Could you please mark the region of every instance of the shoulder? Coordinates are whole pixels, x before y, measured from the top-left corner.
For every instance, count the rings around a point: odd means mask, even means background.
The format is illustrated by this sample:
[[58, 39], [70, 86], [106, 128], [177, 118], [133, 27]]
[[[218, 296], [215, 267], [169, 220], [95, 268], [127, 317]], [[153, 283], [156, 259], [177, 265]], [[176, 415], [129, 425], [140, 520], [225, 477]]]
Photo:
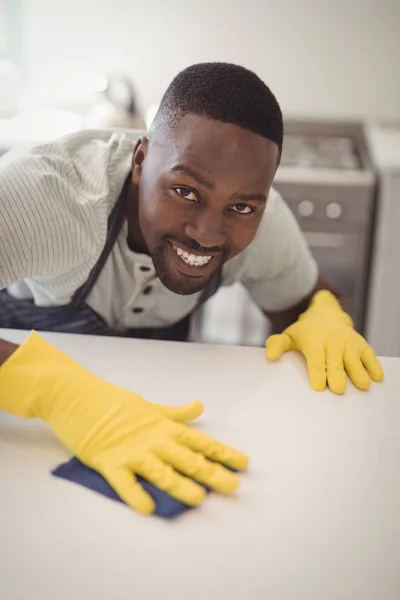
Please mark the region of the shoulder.
[[282, 230], [292, 229], [294, 223], [297, 223], [293, 214], [279, 192], [275, 188], [271, 188], [264, 214], [255, 238], [251, 246], [256, 246], [259, 244], [263, 244], [267, 241], [265, 232], [275, 235]]
[[306, 245], [305, 239], [298, 223], [294, 215], [282, 197], [275, 189], [271, 189], [266, 208], [255, 238], [245, 252], [246, 260], [250, 260], [253, 265], [258, 264], [265, 267], [265, 259], [268, 254], [270, 265], [273, 260], [280, 262], [295, 254], [298, 250]]
[[246, 287], [257, 304], [264, 310], [281, 310], [283, 307], [293, 305], [308, 295], [315, 284], [318, 274], [318, 267], [295, 217], [278, 192], [272, 188], [270, 193], [266, 209], [255, 238], [248, 248], [240, 255], [225, 265], [224, 270], [224, 282], [228, 284], [235, 280], [240, 280]]
[[77, 133], [46, 142], [18, 147], [0, 159], [0, 256], [8, 256], [8, 272], [1, 282], [1, 287], [29, 277], [55, 277], [68, 274], [84, 265], [92, 265], [104, 244], [107, 233], [108, 216], [126, 178], [131, 158], [131, 149], [136, 141], [121, 133], [91, 131]]
[[302, 236], [294, 216], [277, 190], [271, 188], [268, 198], [266, 208], [260, 223], [255, 237], [249, 246], [235, 258], [228, 262], [224, 269], [224, 279], [243, 279], [247, 277], [258, 277], [260, 272], [271, 271], [276, 263], [282, 260], [285, 249], [296, 243], [296, 239]]
[[73, 187], [77, 193], [91, 197], [95, 200], [96, 193], [99, 200], [115, 186], [122, 171], [128, 171], [133, 148], [140, 132], [114, 132], [106, 130], [80, 131], [48, 141], [39, 143], [19, 146], [4, 156], [0, 162], [0, 177], [6, 178], [8, 173], [17, 172], [32, 183], [45, 179], [48, 184], [64, 182], [69, 186]]
[[[66, 296], [74, 282], [82, 283], [101, 252], [106, 239], [108, 216], [120, 192], [129, 171], [133, 147], [138, 136], [105, 131], [90, 131], [77, 133], [44, 143], [21, 146], [0, 159], [0, 255], [4, 259], [0, 269], [0, 288], [27, 279], [44, 279], [49, 288], [57, 283], [57, 289]], [[66, 281], [60, 283], [60, 277]]]
[[54, 213], [60, 212], [66, 217], [85, 219], [90, 229], [90, 217], [98, 217], [102, 222], [106, 219], [121, 189], [129, 169], [133, 148], [139, 133], [132, 131], [130, 135], [123, 132], [118, 133], [105, 130], [94, 130], [78, 132], [49, 141], [21, 146], [6, 154], [0, 161], [0, 204], [5, 209], [8, 204], [29, 203], [29, 206]]

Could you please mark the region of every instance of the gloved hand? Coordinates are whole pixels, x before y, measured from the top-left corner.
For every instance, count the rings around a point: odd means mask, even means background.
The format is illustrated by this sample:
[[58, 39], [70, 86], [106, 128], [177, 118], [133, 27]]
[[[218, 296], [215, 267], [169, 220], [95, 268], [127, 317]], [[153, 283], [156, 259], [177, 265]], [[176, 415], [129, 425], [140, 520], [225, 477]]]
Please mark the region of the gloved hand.
[[233, 493], [238, 485], [238, 477], [218, 462], [236, 470], [246, 468], [248, 461], [245, 455], [184, 425], [199, 416], [204, 406], [198, 401], [179, 408], [168, 407], [150, 403], [134, 393], [111, 384], [94, 375], [33, 332], [0, 368], [0, 409], [24, 417], [40, 417], [50, 425], [63, 443], [85, 464], [101, 473], [122, 499], [138, 511], [145, 514], [153, 512], [155, 503], [134, 478], [136, 473], [182, 502], [192, 505], [201, 504], [206, 492], [192, 478], [219, 492]]
[[316, 293], [313, 298], [308, 309], [299, 317], [298, 321], [291, 325], [281, 334], [273, 335], [268, 338], [266, 344], [268, 359], [273, 360], [279, 359], [284, 352], [292, 350], [299, 350], [306, 358], [311, 385], [314, 390], [321, 391], [325, 389], [327, 383], [333, 392], [339, 394], [344, 393], [346, 385], [346, 373], [357, 388], [364, 390], [369, 388], [371, 379], [376, 382], [383, 380], [383, 370], [372, 349], [361, 335], [354, 330], [352, 320], [348, 314], [343, 311], [338, 301], [331, 292], [324, 290]]

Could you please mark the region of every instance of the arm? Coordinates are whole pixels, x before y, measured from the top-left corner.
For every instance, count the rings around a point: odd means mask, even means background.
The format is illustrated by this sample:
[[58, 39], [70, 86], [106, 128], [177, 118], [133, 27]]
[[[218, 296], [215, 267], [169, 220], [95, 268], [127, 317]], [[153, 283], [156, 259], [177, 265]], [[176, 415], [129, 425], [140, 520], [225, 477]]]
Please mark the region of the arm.
[[331, 391], [343, 394], [346, 384], [346, 373], [358, 388], [367, 389], [372, 381], [380, 381], [383, 377], [383, 372], [372, 350], [364, 338], [355, 331], [344, 300], [334, 286], [322, 277], [296, 220], [279, 195], [275, 193], [268, 201], [272, 200], [254, 243], [243, 282], [258, 305], [272, 321], [273, 334], [267, 339], [267, 357], [271, 360], [279, 359], [284, 352], [296, 350], [303, 354], [307, 362], [311, 384], [314, 390], [324, 390], [328, 382]]
[[247, 466], [247, 456], [186, 426], [202, 413], [203, 405], [198, 401], [182, 407], [171, 407], [150, 403], [135, 393], [111, 384], [91, 373], [32, 331], [25, 343], [17, 348], [4, 342], [0, 346], [8, 357], [0, 368], [0, 410], [25, 418], [41, 418], [49, 424], [67, 448], [85, 464], [102, 474], [122, 500], [140, 512], [147, 514], [154, 511], [154, 502], [138, 483], [134, 475], [139, 475], [177, 499], [189, 505], [199, 505], [205, 497], [205, 490], [196, 481], [222, 493], [234, 493], [238, 484], [238, 477], [224, 466], [237, 471]]

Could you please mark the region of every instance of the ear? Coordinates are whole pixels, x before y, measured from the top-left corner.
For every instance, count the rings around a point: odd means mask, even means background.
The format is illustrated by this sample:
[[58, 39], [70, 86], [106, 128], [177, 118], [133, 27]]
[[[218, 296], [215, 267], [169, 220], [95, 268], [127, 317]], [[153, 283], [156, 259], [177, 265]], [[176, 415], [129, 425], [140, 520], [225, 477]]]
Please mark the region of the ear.
[[138, 139], [135, 146], [132, 158], [132, 180], [134, 184], [139, 185], [143, 169], [143, 165], [148, 149], [149, 144], [147, 137], [143, 137]]

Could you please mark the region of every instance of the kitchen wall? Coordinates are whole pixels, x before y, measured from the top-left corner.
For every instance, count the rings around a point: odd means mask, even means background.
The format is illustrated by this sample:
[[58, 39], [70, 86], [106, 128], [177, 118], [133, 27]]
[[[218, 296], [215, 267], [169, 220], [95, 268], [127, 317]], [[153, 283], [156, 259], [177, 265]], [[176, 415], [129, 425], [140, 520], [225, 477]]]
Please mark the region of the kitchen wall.
[[166, 86], [178, 70], [194, 62], [217, 60], [237, 62], [254, 69], [273, 89], [286, 112], [298, 115], [358, 116], [400, 118], [400, 80], [398, 68], [400, 57], [400, 0], [145, 0], [25, 0], [24, 46], [25, 66], [31, 101], [67, 104], [77, 100], [85, 101], [89, 82], [96, 73], [115, 70], [128, 72], [137, 86], [143, 108], [158, 102]]

